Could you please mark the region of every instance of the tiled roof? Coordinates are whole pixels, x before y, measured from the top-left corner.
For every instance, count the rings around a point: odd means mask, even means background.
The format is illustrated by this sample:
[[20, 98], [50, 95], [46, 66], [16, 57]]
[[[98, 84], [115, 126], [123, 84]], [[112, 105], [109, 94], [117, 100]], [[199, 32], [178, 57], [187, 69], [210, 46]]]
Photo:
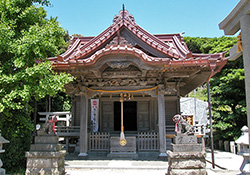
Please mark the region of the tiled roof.
[[[132, 15], [129, 15], [128, 11], [120, 11], [119, 14], [114, 17], [113, 24], [96, 37], [72, 37], [70, 46], [66, 52], [56, 57], [49, 59], [55, 67], [61, 68], [74, 65], [80, 66], [93, 64], [101, 57], [108, 54], [117, 53], [131, 54], [136, 56], [140, 58], [145, 62], [151, 64], [163, 64], [168, 67], [175, 66], [179, 66], [196, 65], [208, 65], [212, 63], [216, 63], [216, 65], [225, 64], [227, 60], [224, 56], [224, 53], [212, 54], [199, 54], [191, 53], [184, 42], [182, 34], [171, 34], [153, 35], [149, 33], [136, 24]], [[163, 57], [159, 58], [150, 56], [141, 50], [130, 45], [120, 45], [107, 46], [107, 42], [111, 40], [114, 36], [118, 34], [120, 30], [125, 27], [126, 28], [145, 43], [164, 55]]]

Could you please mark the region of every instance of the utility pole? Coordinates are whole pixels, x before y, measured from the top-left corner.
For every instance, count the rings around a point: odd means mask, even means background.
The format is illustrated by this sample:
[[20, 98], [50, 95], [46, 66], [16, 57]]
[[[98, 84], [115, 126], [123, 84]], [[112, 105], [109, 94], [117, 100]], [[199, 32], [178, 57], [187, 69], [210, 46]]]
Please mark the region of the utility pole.
[[210, 131], [211, 147], [211, 154], [212, 162], [212, 166], [213, 170], [215, 168], [214, 157], [214, 149], [213, 134], [213, 129], [212, 120], [211, 105], [210, 90], [210, 85], [208, 80], [207, 83], [208, 103], [209, 115], [210, 127]]

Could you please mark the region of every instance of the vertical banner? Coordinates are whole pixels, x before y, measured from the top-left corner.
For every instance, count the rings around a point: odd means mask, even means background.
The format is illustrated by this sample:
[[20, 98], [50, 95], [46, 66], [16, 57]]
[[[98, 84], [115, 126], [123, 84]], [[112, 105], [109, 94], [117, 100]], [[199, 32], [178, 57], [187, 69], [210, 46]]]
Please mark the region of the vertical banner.
[[98, 115], [99, 111], [98, 113], [99, 109], [99, 99], [91, 99], [91, 119], [93, 126], [93, 132], [98, 132]]

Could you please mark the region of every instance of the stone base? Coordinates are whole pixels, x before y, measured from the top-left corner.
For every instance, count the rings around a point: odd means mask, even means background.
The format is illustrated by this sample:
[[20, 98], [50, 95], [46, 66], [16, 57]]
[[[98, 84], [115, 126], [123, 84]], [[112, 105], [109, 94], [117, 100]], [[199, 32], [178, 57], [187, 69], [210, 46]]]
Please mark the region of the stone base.
[[188, 170], [184, 169], [184, 170], [179, 169], [175, 169], [170, 171], [169, 171], [167, 175], [207, 175], [206, 170], [204, 169], [196, 169]]
[[50, 151], [54, 152], [52, 151], [57, 151], [62, 149], [62, 145], [60, 144], [46, 144], [43, 143], [39, 144], [32, 144], [30, 148], [30, 151]]
[[244, 153], [240, 155], [244, 156], [242, 157], [244, 158], [242, 164], [240, 168], [240, 170], [242, 173], [242, 174], [246, 175], [250, 175], [250, 157], [249, 153]]
[[35, 175], [39, 174], [43, 175], [47, 174], [60, 175], [65, 174], [64, 163], [64, 157], [66, 153], [66, 151], [59, 151], [55, 152], [26, 152], [27, 162], [26, 175]]
[[26, 174], [27, 175], [39, 175], [37, 174], [42, 175], [64, 175], [65, 173], [64, 167], [60, 167], [62, 168], [57, 169], [59, 168], [32, 168], [26, 169], [25, 175]]
[[130, 136], [126, 137], [127, 144], [125, 146], [121, 146], [120, 143], [120, 137], [117, 137], [113, 136], [111, 137], [110, 138], [110, 151], [111, 153], [122, 152], [129, 152], [129, 153], [131, 152], [136, 153], [136, 137], [132, 136]]
[[5, 169], [1, 168], [0, 169], [0, 175], [5, 175]]
[[206, 175], [206, 159], [205, 161], [206, 153], [204, 152], [177, 152], [167, 151], [168, 157], [168, 162], [169, 166], [168, 171], [168, 175]]
[[35, 143], [41, 143], [39, 144], [44, 143], [57, 144], [58, 142], [59, 137], [54, 135], [39, 135], [35, 137]]
[[188, 136], [178, 135], [174, 137], [173, 142], [176, 144], [197, 144], [197, 137], [195, 136]]
[[202, 150], [202, 145], [200, 144], [195, 143], [197, 144], [171, 144], [171, 150], [174, 152], [201, 152]]

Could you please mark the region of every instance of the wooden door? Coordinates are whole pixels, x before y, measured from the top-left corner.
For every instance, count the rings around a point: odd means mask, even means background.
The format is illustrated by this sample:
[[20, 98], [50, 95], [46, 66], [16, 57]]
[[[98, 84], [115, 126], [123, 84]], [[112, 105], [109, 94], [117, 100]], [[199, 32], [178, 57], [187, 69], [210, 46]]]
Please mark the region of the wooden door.
[[102, 119], [102, 130], [105, 131], [113, 131], [114, 129], [114, 107], [113, 102], [103, 101], [102, 103], [101, 101]]
[[[137, 102], [135, 101], [124, 101], [123, 104], [123, 118], [124, 130], [127, 131], [137, 131]], [[116, 101], [115, 103], [114, 101], [114, 131], [120, 131], [121, 129], [121, 102]]]
[[150, 129], [150, 122], [149, 117], [150, 119], [149, 115], [150, 115], [149, 109], [150, 105], [149, 107], [149, 102], [147, 101], [138, 101], [137, 104], [137, 119], [138, 131], [149, 131]]

